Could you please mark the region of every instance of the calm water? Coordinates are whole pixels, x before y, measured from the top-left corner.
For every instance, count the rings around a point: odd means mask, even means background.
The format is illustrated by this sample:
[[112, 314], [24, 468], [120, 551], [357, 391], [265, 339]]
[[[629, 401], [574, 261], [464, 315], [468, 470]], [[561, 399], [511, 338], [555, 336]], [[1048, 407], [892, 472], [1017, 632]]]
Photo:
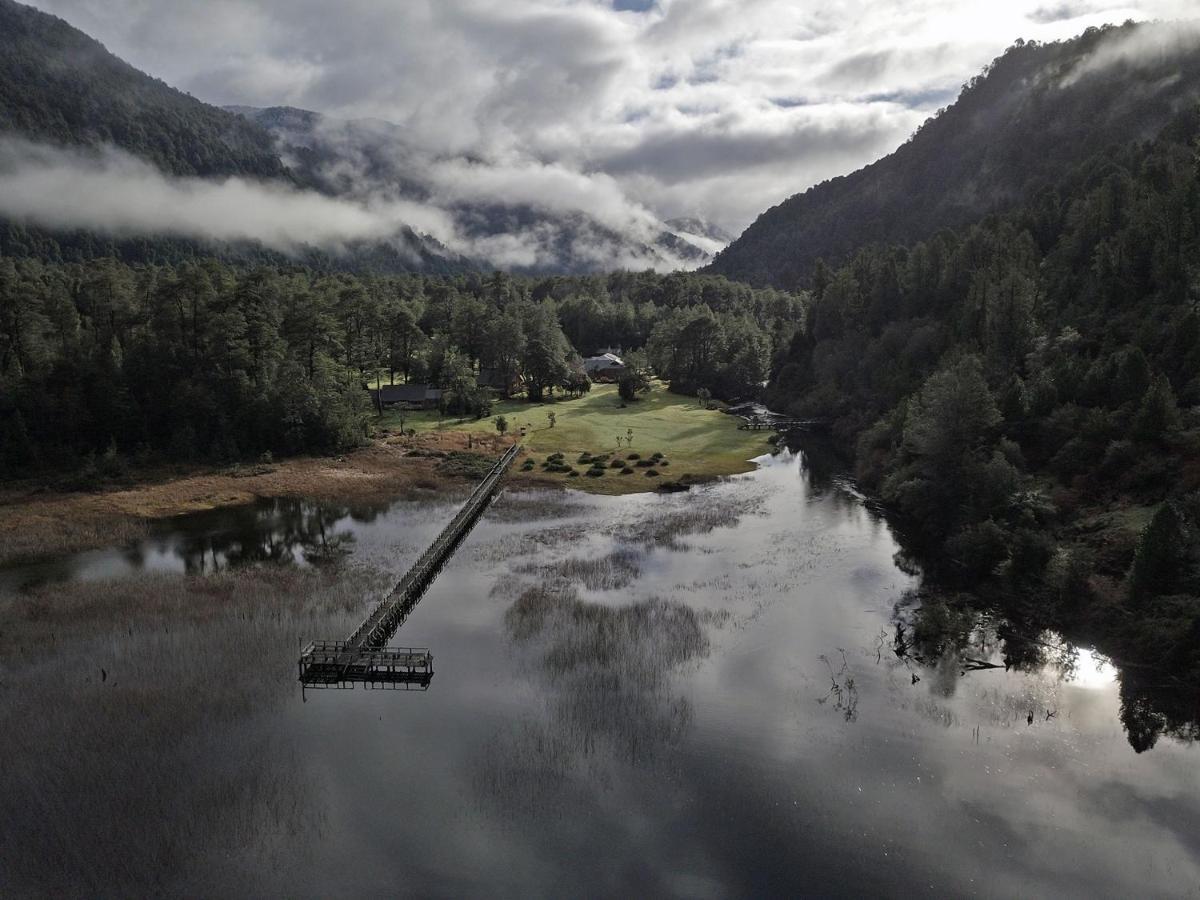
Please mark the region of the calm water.
[[[754, 473], [686, 495], [617, 497], [509, 495], [487, 515], [392, 643], [432, 648], [436, 673], [428, 692], [293, 691], [275, 718], [295, 749], [316, 824], [309, 834], [279, 837], [281, 857], [269, 877], [282, 895], [666, 895], [696, 897], [837, 894], [1200, 896], [1200, 756], [1195, 745], [1163, 733], [1149, 752], [1135, 753], [1122, 722], [1121, 674], [1101, 657], [1046, 634], [1009, 637], [1009, 624], [975, 617], [955, 640], [930, 641], [911, 593], [917, 581], [896, 567], [893, 535], [850, 491], [807, 472], [801, 457], [784, 454]], [[399, 574], [451, 514], [452, 505], [365, 510], [273, 503], [183, 520], [132, 551], [92, 554], [4, 574], [9, 586], [56, 578], [102, 577], [143, 566], [194, 572], [251, 560], [322, 562], [344, 556]], [[1029, 669], [982, 668], [1009, 659]]]

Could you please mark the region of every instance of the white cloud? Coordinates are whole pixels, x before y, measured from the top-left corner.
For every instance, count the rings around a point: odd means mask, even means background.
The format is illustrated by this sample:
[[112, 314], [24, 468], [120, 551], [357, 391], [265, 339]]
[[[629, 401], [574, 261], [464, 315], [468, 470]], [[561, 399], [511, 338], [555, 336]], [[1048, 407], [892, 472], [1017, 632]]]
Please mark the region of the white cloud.
[[700, 215], [736, 232], [764, 208], [822, 179], [858, 168], [898, 145], [926, 116], [956, 96], [958, 87], [1017, 38], [1048, 40], [1068, 37], [1098, 23], [1194, 15], [1192, 0], [1012, 0], [846, 0], [662, 0], [644, 12], [616, 11], [604, 0], [341, 0], [227, 0], [201, 5], [177, 0], [33, 0], [36, 6], [61, 15], [140, 67], [210, 102], [266, 106], [287, 103], [342, 118], [375, 117], [399, 123], [416, 157], [428, 160], [457, 156], [472, 160], [442, 165], [438, 191], [449, 198], [509, 191], [556, 209], [575, 201], [594, 204], [607, 223], [647, 222], [679, 215]]

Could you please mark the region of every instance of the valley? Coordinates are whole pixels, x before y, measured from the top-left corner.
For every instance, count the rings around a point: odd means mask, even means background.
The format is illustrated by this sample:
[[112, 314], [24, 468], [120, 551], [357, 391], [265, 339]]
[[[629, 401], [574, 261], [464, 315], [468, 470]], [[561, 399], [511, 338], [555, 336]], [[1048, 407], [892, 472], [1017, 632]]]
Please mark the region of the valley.
[[1195, 758], [1200, 722], [1200, 29], [1169, 0], [1135, 0], [1120, 25], [1092, 4], [873, 1], [854, 11], [769, 0], [348, 4], [226, 3], [218, 15], [164, 3], [0, 0], [0, 728], [1, 896], [66, 896], [1194, 896], [1200, 881]]

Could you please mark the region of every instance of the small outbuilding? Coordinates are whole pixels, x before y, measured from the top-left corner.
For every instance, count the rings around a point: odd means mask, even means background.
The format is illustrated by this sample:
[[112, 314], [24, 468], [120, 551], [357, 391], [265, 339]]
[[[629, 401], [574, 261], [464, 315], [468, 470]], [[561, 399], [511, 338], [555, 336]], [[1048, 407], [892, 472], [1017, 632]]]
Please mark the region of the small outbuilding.
[[402, 385], [389, 385], [370, 390], [372, 402], [381, 413], [384, 409], [393, 408], [409, 410], [429, 410], [438, 408], [443, 393], [441, 389], [429, 384], [404, 384]]
[[612, 353], [604, 353], [597, 356], [590, 357], [584, 360], [584, 367], [587, 374], [594, 382], [613, 382], [618, 381], [625, 371], [626, 367], [621, 358]]

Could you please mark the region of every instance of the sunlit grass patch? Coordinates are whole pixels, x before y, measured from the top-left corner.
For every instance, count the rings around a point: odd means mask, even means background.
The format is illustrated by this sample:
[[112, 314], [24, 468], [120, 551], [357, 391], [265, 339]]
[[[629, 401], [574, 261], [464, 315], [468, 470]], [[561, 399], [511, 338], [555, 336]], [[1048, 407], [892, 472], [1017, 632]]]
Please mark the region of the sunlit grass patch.
[[[564, 479], [577, 472], [570, 485], [586, 491], [611, 494], [653, 490], [655, 480], [602, 477], [580, 478], [590, 469], [613, 465], [616, 460], [654, 460], [647, 465], [660, 468], [659, 461], [668, 457], [671, 465], [700, 479], [751, 471], [753, 465], [749, 460], [770, 450], [765, 434], [738, 430], [738, 418], [702, 408], [693, 398], [670, 393], [661, 382], [655, 382], [652, 391], [630, 404], [621, 400], [614, 385], [595, 385], [589, 394], [577, 399], [537, 405], [508, 400], [495, 405], [494, 414], [506, 416], [515, 435], [525, 426], [524, 446], [537, 463], [532, 469], [521, 468], [513, 473], [517, 480], [549, 474]], [[479, 433], [492, 428], [491, 420], [441, 418], [430, 412], [404, 413], [404, 426], [420, 432], [443, 430]], [[389, 411], [378, 421], [388, 427], [398, 427], [400, 414]], [[546, 412], [554, 412], [557, 420], [551, 428]]]

